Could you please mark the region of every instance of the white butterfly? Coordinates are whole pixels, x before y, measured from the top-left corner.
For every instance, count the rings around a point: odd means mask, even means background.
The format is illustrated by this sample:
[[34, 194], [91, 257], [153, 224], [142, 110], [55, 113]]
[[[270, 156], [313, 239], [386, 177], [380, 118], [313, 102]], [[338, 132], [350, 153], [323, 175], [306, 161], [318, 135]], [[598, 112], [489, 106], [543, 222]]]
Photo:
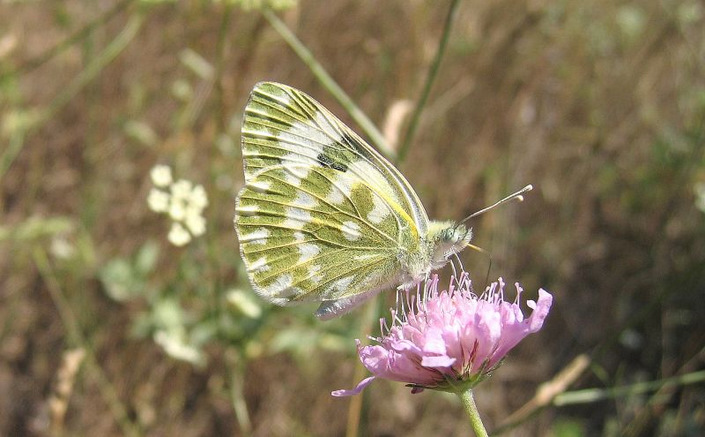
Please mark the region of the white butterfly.
[[[255, 86], [246, 105], [242, 133], [245, 185], [237, 197], [234, 223], [238, 234], [241, 254], [254, 290], [265, 299], [279, 305], [310, 301], [322, 302], [315, 315], [322, 319], [328, 319], [347, 312], [378, 292], [394, 287], [408, 289], [428, 277], [431, 272], [445, 265], [451, 257], [469, 245], [473, 232], [462, 223], [430, 221], [417, 195], [402, 174], [388, 161], [320, 104], [303, 92], [282, 84], [262, 81]], [[530, 186], [497, 203], [521, 196]]]

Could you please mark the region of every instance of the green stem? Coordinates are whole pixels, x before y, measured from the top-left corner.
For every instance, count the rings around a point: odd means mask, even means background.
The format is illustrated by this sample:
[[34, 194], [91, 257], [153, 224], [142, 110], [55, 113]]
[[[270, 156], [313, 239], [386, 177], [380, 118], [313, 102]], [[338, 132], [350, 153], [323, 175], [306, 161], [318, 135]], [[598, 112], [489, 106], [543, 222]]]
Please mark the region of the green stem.
[[458, 393], [465, 410], [469, 416], [471, 424], [477, 437], [487, 437], [488, 435], [486, 430], [483, 424], [475, 403], [472, 389], [468, 389], [459, 393]]
[[95, 30], [101, 26], [103, 26], [124, 10], [132, 3], [132, 0], [121, 0], [112, 6], [112, 8], [85, 25], [77, 31], [73, 33], [63, 40], [41, 53], [37, 56], [21, 63], [19, 67], [8, 72], [9, 75], [26, 75], [49, 61], [56, 56], [68, 50], [75, 44], [86, 38]]
[[230, 394], [232, 406], [236, 416], [241, 432], [243, 436], [250, 436], [252, 433], [252, 426], [244, 394], [244, 373], [245, 371], [243, 362], [244, 357], [235, 350], [231, 350], [226, 353], [226, 357], [230, 370]]
[[261, 12], [265, 18], [299, 57], [321, 83], [336, 99], [350, 115], [353, 119], [361, 128], [381, 153], [389, 158], [395, 158], [395, 153], [388, 145], [384, 137], [372, 122], [336, 82], [308, 49], [285, 24], [271, 10], [265, 9]]
[[85, 360], [88, 370], [96, 380], [104, 400], [121, 430], [123, 435], [135, 437], [144, 435], [138, 423], [132, 421], [125, 406], [122, 402], [115, 387], [104, 372], [89, 341], [84, 337], [78, 320], [69, 301], [66, 296], [50, 264], [49, 258], [43, 248], [36, 246], [32, 252], [34, 261], [40, 276], [43, 280], [60, 317], [68, 339], [67, 343], [72, 347], [77, 347], [85, 351]]
[[654, 391], [669, 388], [674, 388], [694, 384], [702, 384], [705, 380], [705, 371], [699, 371], [691, 373], [653, 381], [641, 382], [625, 386], [610, 388], [598, 389], [598, 388], [578, 390], [559, 394], [553, 399], [553, 405], [560, 407], [568, 405], [585, 404], [592, 403], [608, 399], [612, 399]]
[[71, 82], [67, 84], [49, 104], [47, 108], [33, 112], [29, 112], [31, 118], [21, 127], [22, 131], [13, 137], [9, 147], [0, 156], [0, 179], [2, 179], [26, 143], [27, 137], [30, 130], [36, 130], [49, 120], [65, 106], [82, 90], [90, 83], [99, 76], [106, 66], [121, 54], [136, 36], [144, 21], [144, 15], [136, 12], [118, 35], [105, 49], [100, 55], [89, 63]]
[[445, 52], [450, 33], [460, 2], [459, 0], [452, 0], [445, 22], [442, 35], [439, 41], [435, 56], [431, 63], [421, 95], [418, 101], [398, 152], [398, 158], [397, 163], [403, 162], [410, 147], [422, 112], [425, 105], [438, 72], [441, 61]]
[[54, 99], [49, 103], [48, 108], [40, 113], [40, 119], [37, 123], [43, 123], [50, 119], [72, 100], [76, 95], [90, 83], [99, 76], [99, 74], [127, 48], [137, 35], [143, 23], [145, 18], [144, 14], [138, 12], [132, 15], [126, 24], [117, 36], [110, 42], [99, 56], [88, 63], [84, 69], [76, 75], [74, 79], [64, 87]]

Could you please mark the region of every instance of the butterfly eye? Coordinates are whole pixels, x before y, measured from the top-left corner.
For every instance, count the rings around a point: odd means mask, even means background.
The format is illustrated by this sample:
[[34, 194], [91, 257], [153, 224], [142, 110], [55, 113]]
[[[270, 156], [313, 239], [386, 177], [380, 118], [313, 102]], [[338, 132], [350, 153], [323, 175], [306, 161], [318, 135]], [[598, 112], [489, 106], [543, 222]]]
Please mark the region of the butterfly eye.
[[461, 225], [462, 226], [456, 227], [455, 226], [446, 228], [439, 232], [438, 236], [438, 240], [445, 243], [449, 243], [454, 244], [463, 239], [466, 232], [465, 227]]
[[453, 239], [454, 229], [455, 228], [447, 228], [443, 230], [442, 230], [439, 236], [439, 239], [444, 242], [450, 241]]
[[448, 240], [455, 244], [465, 239], [468, 232], [467, 229], [464, 225], [461, 224], [454, 227], [448, 229], [449, 233]]

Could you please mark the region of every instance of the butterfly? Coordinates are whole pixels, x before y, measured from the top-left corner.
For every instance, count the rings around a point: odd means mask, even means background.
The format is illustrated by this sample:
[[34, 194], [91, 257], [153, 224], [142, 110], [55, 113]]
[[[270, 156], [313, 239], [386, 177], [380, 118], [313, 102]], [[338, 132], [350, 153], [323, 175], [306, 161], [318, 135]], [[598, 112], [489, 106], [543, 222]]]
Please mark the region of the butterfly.
[[430, 221], [418, 196], [403, 175], [386, 159], [324, 107], [305, 93], [286, 85], [270, 82], [259, 82], [252, 91], [245, 109], [241, 133], [245, 184], [237, 196], [234, 222], [241, 252], [252, 287], [259, 296], [275, 304], [284, 306], [304, 302], [321, 302], [315, 316], [325, 320], [346, 313], [377, 293], [389, 288], [407, 289], [427, 278], [431, 272], [444, 266], [451, 257], [470, 245], [472, 230], [463, 224], [450, 221]]

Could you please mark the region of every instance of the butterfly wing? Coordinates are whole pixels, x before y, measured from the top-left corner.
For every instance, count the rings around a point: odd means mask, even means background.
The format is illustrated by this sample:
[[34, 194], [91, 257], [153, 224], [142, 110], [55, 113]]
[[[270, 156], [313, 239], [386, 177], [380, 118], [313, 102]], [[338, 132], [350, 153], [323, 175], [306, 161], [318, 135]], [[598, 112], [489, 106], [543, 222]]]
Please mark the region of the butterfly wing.
[[324, 301], [317, 314], [323, 318], [333, 317], [357, 305], [371, 294], [398, 283], [402, 273], [399, 253], [419, 247], [420, 236], [426, 232], [428, 224], [426, 213], [408, 183], [395, 168], [327, 110], [305, 94], [284, 85], [260, 82], [254, 89], [246, 108], [242, 132], [242, 143], [246, 184], [238, 196], [235, 223], [242, 253], [253, 288], [264, 298], [281, 305], [303, 301]]
[[294, 166], [288, 164], [262, 170], [247, 184], [238, 197], [236, 225], [239, 236], [241, 252], [254, 289], [261, 297], [281, 305], [310, 300], [331, 302], [379, 290], [392, 284], [399, 274], [399, 266], [396, 256], [403, 221], [395, 216], [392, 209], [380, 200], [373, 200], [377, 194], [359, 181], [335, 174], [337, 171], [322, 167]]
[[306, 94], [286, 85], [270, 82], [261, 82], [254, 87], [246, 107], [242, 130], [242, 145], [246, 182], [260, 170], [274, 165], [301, 164], [312, 166], [321, 166], [348, 171], [383, 193], [409, 216], [421, 234], [426, 234], [429, 221], [426, 212], [414, 190], [403, 176], [394, 166], [323, 106]]

